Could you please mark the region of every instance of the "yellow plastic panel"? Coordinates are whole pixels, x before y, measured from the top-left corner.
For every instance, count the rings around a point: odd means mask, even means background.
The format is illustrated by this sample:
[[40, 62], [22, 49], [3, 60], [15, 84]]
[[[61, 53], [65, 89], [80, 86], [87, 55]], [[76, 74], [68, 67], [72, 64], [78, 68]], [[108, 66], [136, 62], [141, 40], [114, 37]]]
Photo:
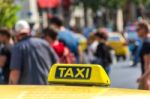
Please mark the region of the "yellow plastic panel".
[[51, 83], [56, 84], [54, 83], [63, 84], [75, 84], [92, 85], [105, 86], [109, 86], [110, 84], [110, 80], [103, 68], [99, 65], [83, 64], [57, 64], [53, 65], [50, 71], [48, 78], [49, 83]]
[[92, 87], [72, 86], [59, 86], [61, 85], [53, 86], [54, 85], [46, 86], [16, 86], [12, 85], [14, 86], [0, 86], [0, 99], [150, 99], [150, 92], [148, 91], [131, 90], [127, 89], [116, 89], [112, 88], [96, 87]]

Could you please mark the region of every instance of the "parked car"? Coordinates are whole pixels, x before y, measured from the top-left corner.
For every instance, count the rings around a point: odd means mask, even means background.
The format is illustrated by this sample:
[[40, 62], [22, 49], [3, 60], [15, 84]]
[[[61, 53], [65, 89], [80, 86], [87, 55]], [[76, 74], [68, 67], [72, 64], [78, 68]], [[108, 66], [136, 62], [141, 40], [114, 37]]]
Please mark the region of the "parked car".
[[108, 41], [108, 45], [112, 48], [114, 49], [115, 53], [115, 54], [117, 57], [118, 60], [120, 57], [123, 57], [123, 59], [126, 59], [127, 54], [128, 56], [129, 51], [127, 42], [125, 38], [119, 33], [110, 33], [109, 36]]

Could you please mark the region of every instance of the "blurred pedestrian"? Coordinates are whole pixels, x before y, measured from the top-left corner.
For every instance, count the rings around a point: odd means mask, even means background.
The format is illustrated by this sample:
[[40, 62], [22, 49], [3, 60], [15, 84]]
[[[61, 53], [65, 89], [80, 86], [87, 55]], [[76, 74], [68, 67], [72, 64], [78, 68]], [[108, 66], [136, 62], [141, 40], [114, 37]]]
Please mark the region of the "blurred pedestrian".
[[108, 47], [106, 43], [108, 36], [107, 38], [107, 34], [103, 32], [99, 32], [99, 30], [95, 35], [96, 39], [98, 42], [98, 44], [95, 55], [97, 58], [97, 63], [99, 63], [102, 67], [103, 65], [103, 67], [108, 75], [110, 71], [110, 65], [112, 62], [111, 55], [111, 51], [109, 50], [111, 50], [109, 46]]
[[0, 75], [0, 84], [8, 84], [9, 79], [9, 75], [10, 71], [9, 69], [11, 68], [9, 68], [10, 62], [11, 53], [10, 48], [9, 48], [5, 46], [4, 46], [0, 48], [0, 66], [1, 70]]
[[52, 46], [55, 51], [59, 57], [59, 61], [60, 63], [64, 63], [68, 64], [75, 63], [75, 57], [74, 56], [70, 51], [65, 45], [65, 44], [57, 39], [57, 37], [58, 33], [54, 30], [50, 28], [45, 28], [43, 32], [45, 33], [43, 33], [44, 35], [44, 39], [48, 42], [50, 46]]
[[1, 79], [1, 84], [8, 84], [9, 77], [10, 69], [9, 67], [10, 63], [11, 50], [13, 46], [13, 42], [12, 38], [11, 33], [8, 29], [4, 28], [3, 28], [1, 29], [0, 30], [0, 70], [1, 68], [0, 75], [1, 75], [0, 78], [1, 78], [0, 81]]
[[84, 36], [81, 32], [80, 34], [80, 29], [75, 26], [72, 26], [71, 29], [73, 31], [74, 35], [76, 38], [77, 40], [78, 38], [80, 49], [80, 53], [79, 51], [80, 55], [80, 63], [84, 63], [82, 64], [87, 63], [88, 63], [86, 57], [86, 53], [85, 52], [87, 48], [87, 40], [85, 36], [84, 38]]
[[150, 90], [150, 39], [149, 35], [150, 33], [148, 24], [147, 24], [144, 22], [140, 22], [139, 24], [138, 22], [137, 28], [137, 32], [139, 36], [143, 41], [143, 44], [141, 52], [141, 58], [142, 72], [142, 77], [137, 80], [140, 82], [140, 83], [143, 89], [148, 90]]
[[74, 35], [73, 31], [71, 31], [65, 28], [63, 24], [63, 21], [57, 17], [53, 17], [52, 19], [51, 17], [50, 24], [51, 28], [52, 28], [58, 31], [58, 39], [63, 42], [64, 42], [66, 46], [70, 49], [72, 53], [74, 53], [75, 56], [77, 61], [76, 63], [79, 63], [80, 59], [80, 50], [79, 41]]
[[98, 63], [96, 61], [97, 59], [95, 55], [94, 54], [96, 53], [97, 47], [99, 43], [95, 37], [95, 33], [91, 33], [91, 34], [88, 39], [88, 54], [90, 63], [94, 64]]
[[15, 26], [15, 34], [17, 41], [12, 50], [11, 60], [10, 67], [10, 77], [9, 82], [10, 84], [14, 84], [37, 85], [44, 85], [48, 84], [47, 78], [49, 73], [50, 68], [52, 65], [53, 64], [57, 62], [57, 57], [55, 53], [46, 41], [39, 38], [35, 38], [30, 36], [30, 28], [29, 24], [25, 21], [23, 20], [21, 20], [17, 22]]

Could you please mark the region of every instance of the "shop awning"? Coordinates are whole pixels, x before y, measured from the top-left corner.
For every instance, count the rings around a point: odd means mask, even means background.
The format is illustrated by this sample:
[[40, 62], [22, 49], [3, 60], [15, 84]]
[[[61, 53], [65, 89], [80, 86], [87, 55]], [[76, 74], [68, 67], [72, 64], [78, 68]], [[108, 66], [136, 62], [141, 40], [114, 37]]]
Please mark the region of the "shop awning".
[[60, 0], [38, 0], [38, 4], [40, 8], [55, 8], [59, 6], [60, 6]]

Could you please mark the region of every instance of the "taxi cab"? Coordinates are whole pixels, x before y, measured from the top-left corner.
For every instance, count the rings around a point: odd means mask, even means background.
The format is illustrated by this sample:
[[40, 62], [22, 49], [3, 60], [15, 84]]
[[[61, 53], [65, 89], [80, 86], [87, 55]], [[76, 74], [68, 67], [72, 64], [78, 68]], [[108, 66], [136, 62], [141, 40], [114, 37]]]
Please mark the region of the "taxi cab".
[[125, 59], [129, 52], [128, 46], [124, 37], [119, 33], [110, 33], [109, 36], [108, 41], [108, 45], [114, 49], [115, 53], [115, 55], [118, 57], [116, 58], [123, 57]]
[[34, 85], [30, 86], [19, 86], [15, 85], [11, 86], [0, 86], [0, 99], [133, 99], [131, 98], [139, 99], [143, 98], [144, 99], [150, 99], [150, 93], [149, 91], [145, 91], [133, 90], [124, 89], [108, 88], [111, 83], [109, 78], [102, 67], [100, 65], [82, 64], [56, 64], [54, 65], [53, 65], [50, 71], [48, 78], [49, 85], [43, 86], [38, 86]]

